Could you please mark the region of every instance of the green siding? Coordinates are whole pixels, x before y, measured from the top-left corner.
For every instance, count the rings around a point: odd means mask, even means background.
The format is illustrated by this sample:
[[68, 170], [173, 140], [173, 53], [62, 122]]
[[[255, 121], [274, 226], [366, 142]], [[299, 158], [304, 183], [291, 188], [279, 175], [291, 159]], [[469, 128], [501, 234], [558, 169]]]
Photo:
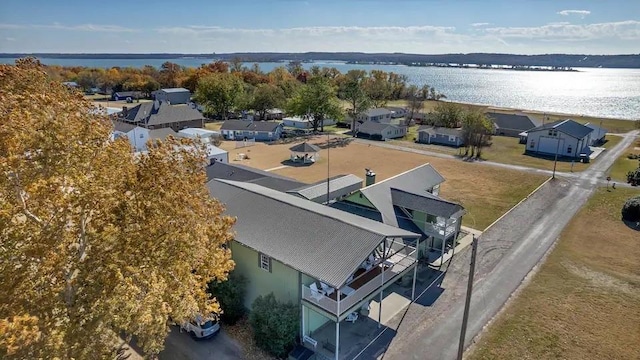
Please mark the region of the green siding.
[[330, 319], [311, 309], [309, 307], [303, 306], [303, 308], [305, 319], [306, 326], [305, 327], [305, 335], [309, 335], [318, 329], [331, 320]]
[[261, 295], [267, 295], [272, 291], [278, 301], [287, 302], [291, 302], [297, 304], [300, 296], [298, 286], [298, 271], [291, 268], [281, 263], [274, 259], [271, 262], [271, 272], [267, 272], [259, 267], [259, 253], [254, 250], [234, 241], [231, 246], [233, 260], [237, 263], [234, 271], [245, 276], [248, 281], [245, 299], [245, 305], [247, 309], [251, 309], [251, 305], [256, 298]]
[[368, 207], [374, 209], [375, 209], [375, 206], [360, 192], [362, 191], [357, 191], [345, 198], [345, 200], [353, 203]]

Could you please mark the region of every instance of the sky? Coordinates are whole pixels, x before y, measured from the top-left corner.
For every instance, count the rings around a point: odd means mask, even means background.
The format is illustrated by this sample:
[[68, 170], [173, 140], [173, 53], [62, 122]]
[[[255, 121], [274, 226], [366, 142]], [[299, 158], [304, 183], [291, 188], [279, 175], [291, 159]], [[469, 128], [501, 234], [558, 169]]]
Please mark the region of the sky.
[[0, 0], [0, 52], [37, 53], [194, 53], [202, 54], [236, 52], [297, 52], [318, 51], [406, 53], [429, 54], [481, 52], [529, 54], [558, 53], [593, 54], [640, 54], [640, 0], [585, 0], [579, 1], [549, 0], [439, 0], [236, 0], [224, 1], [154, 0], [107, 1], [51, 0]]

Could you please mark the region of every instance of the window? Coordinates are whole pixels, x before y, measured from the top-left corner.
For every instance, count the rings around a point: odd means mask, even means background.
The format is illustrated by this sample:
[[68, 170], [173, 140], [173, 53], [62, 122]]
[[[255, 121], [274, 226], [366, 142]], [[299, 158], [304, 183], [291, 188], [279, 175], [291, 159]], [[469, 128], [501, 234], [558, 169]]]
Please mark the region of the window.
[[548, 132], [549, 137], [550, 136], [553, 136], [553, 130], [550, 129]]
[[144, 134], [141, 133], [139, 137], [142, 139], [143, 137], [144, 139]]
[[557, 130], [553, 130], [553, 136], [557, 136], [558, 135]]
[[271, 272], [271, 258], [268, 256], [262, 253], [260, 253], [259, 256], [259, 264], [260, 268], [266, 271]]
[[529, 147], [533, 149], [535, 146], [535, 141], [533, 140], [531, 140], [530, 145]]
[[269, 138], [273, 137], [273, 132], [269, 132], [268, 135]]
[[411, 209], [405, 208], [405, 209], [407, 213], [410, 217], [411, 218], [415, 217], [414, 216], [414, 211]]
[[572, 152], [572, 147], [570, 146], [568, 146], [567, 151], [568, 154], [571, 154]]
[[432, 223], [432, 224], [437, 222], [437, 216], [433, 215], [427, 214], [426, 218], [426, 222], [428, 223]]

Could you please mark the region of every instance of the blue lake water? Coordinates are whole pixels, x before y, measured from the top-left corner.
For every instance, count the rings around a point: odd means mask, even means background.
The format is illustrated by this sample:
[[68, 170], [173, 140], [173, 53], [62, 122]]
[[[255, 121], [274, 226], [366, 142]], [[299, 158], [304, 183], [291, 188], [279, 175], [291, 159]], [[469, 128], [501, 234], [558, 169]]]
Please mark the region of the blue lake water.
[[[640, 69], [612, 69], [578, 68], [579, 72], [546, 72], [428, 67], [410, 67], [399, 65], [359, 65], [328, 61], [302, 64], [306, 69], [314, 65], [335, 67], [343, 73], [353, 69], [371, 70], [376, 69], [407, 75], [410, 83], [420, 86], [428, 84], [447, 96], [448, 100], [496, 106], [612, 118], [633, 119], [640, 119]], [[184, 66], [195, 67], [213, 60], [198, 58], [158, 59], [61, 59], [41, 58], [42, 63], [68, 66], [111, 67], [141, 67], [145, 65], [159, 66], [167, 60]], [[261, 70], [267, 72], [278, 66], [284, 66], [286, 63], [259, 63]], [[13, 63], [15, 59], [6, 58], [0, 59], [0, 63]]]

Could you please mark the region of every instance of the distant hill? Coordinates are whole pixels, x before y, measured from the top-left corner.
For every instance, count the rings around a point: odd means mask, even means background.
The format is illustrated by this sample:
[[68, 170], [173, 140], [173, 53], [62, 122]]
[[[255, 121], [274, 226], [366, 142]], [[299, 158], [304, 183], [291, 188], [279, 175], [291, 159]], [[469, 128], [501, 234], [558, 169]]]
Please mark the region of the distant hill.
[[330, 60], [365, 63], [397, 63], [401, 64], [420, 63], [492, 64], [498, 65], [546, 66], [569, 67], [636, 68], [640, 68], [640, 54], [614, 55], [590, 55], [556, 54], [526, 55], [485, 53], [424, 55], [420, 54], [391, 53], [328, 52], [284, 53], [247, 53], [195, 54], [155, 53], [149, 54], [80, 54], [36, 53], [31, 54], [17, 53], [6, 53], [0, 54], [0, 58], [9, 58], [31, 56], [47, 58], [102, 59], [170, 59], [193, 57], [193, 58], [229, 60], [236, 57], [240, 58], [245, 62], [273, 62], [294, 60], [305, 61], [325, 61]]

